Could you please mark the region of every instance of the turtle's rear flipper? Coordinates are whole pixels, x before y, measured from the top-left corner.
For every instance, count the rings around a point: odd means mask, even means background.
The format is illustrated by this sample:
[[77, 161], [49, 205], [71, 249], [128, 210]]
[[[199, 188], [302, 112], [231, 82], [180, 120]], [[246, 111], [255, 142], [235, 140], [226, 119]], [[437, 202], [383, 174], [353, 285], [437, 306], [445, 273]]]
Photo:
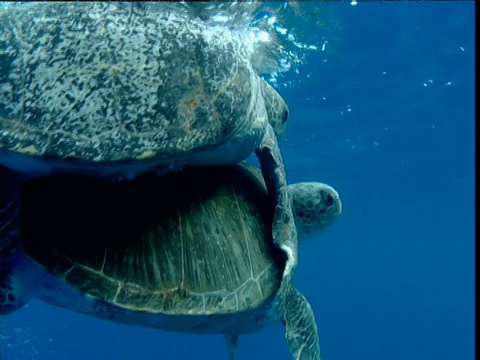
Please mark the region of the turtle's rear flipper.
[[18, 253], [6, 263], [4, 263], [0, 272], [0, 315], [11, 313], [22, 307], [32, 299], [39, 297], [45, 286], [45, 271], [43, 270], [30, 259], [26, 257], [23, 253]]
[[11, 313], [22, 307], [25, 303], [22, 299], [17, 290], [18, 285], [15, 280], [12, 270], [9, 264], [3, 264], [2, 268], [0, 271], [0, 315], [3, 315]]
[[295, 360], [320, 360], [320, 350], [317, 326], [316, 327], [315, 318], [311, 306], [303, 295], [291, 285], [287, 285], [284, 297], [284, 318], [287, 344]]
[[237, 335], [225, 335], [225, 340], [226, 338], [229, 354], [229, 358], [230, 360], [234, 360], [235, 359], [235, 355], [238, 345], [239, 336]]
[[284, 273], [284, 278], [288, 278], [296, 266], [297, 260], [297, 247], [298, 243], [291, 202], [289, 194], [284, 166], [276, 136], [272, 127], [267, 125], [264, 138], [256, 151], [257, 156], [259, 159], [264, 179], [269, 193], [275, 205], [274, 217], [272, 227], [272, 232], [273, 240], [277, 247], [283, 250], [287, 257], [286, 267]]

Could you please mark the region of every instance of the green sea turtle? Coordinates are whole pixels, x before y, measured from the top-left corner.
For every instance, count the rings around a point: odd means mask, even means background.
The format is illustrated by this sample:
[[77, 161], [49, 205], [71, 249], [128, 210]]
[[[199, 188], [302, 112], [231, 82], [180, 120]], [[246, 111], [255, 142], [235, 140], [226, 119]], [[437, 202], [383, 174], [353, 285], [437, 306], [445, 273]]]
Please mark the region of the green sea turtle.
[[284, 167], [277, 140], [283, 133], [289, 112], [287, 105], [275, 89], [259, 77], [252, 64], [256, 49], [247, 33], [224, 26], [213, 26], [188, 12], [185, 4], [121, 2], [43, 2], [8, 6], [0, 12], [0, 165], [32, 175], [56, 172], [133, 175], [155, 168], [163, 170], [188, 165], [216, 165], [237, 163], [255, 152], [259, 160], [268, 190], [275, 203], [274, 221], [272, 229], [274, 242], [288, 254], [285, 276], [289, 276], [296, 264], [297, 240]]
[[[254, 332], [278, 321], [285, 323], [288, 346], [295, 359], [320, 359], [319, 344], [314, 314], [308, 302], [284, 275], [288, 255], [274, 244], [271, 233], [274, 207], [258, 169], [249, 165], [228, 165], [210, 168], [204, 167], [189, 168], [163, 175], [141, 175], [133, 180], [114, 183], [94, 177], [71, 176], [53, 176], [26, 181], [20, 192], [21, 252], [4, 264], [3, 278], [0, 282], [0, 313], [12, 312], [33, 298], [90, 315], [122, 323], [153, 327], [170, 331], [206, 334], [223, 334], [227, 337], [232, 358], [239, 335]], [[322, 183], [298, 183], [287, 188], [293, 199], [296, 226], [301, 235], [314, 233], [329, 224], [341, 211], [341, 203], [336, 190]], [[195, 186], [191, 186], [191, 179], [195, 179]]]

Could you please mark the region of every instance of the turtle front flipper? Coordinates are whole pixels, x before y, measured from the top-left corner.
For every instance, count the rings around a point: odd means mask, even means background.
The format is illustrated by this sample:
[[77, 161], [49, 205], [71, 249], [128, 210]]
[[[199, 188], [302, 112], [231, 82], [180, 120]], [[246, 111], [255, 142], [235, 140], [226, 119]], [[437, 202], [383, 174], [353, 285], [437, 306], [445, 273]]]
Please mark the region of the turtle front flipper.
[[58, 288], [56, 279], [50, 280], [52, 277], [24, 254], [23, 252], [19, 252], [5, 263], [0, 270], [0, 315], [12, 313], [21, 308], [31, 300], [37, 298], [44, 294], [50, 295], [49, 290], [56, 295], [63, 289]]
[[4, 315], [9, 314], [15, 311], [20, 308], [24, 305], [24, 301], [19, 297], [16, 290], [17, 286], [15, 279], [12, 277], [13, 273], [11, 267], [10, 269], [10, 264], [1, 264], [3, 265], [0, 271], [0, 315]]
[[272, 228], [272, 234], [275, 245], [284, 251], [287, 257], [287, 260], [284, 272], [284, 278], [288, 278], [296, 266], [297, 260], [297, 249], [298, 245], [297, 234], [293, 214], [291, 201], [288, 189], [285, 170], [277, 139], [272, 126], [267, 125], [264, 137], [260, 145], [256, 150], [256, 154], [260, 162], [261, 168], [268, 192], [272, 199], [275, 206]]
[[295, 288], [290, 284], [286, 284], [285, 291], [283, 300], [284, 312], [285, 333], [288, 346], [290, 351], [296, 360], [320, 360], [320, 350], [318, 332], [313, 311], [310, 305], [304, 296]]
[[277, 137], [282, 137], [285, 131], [286, 125], [289, 115], [289, 109], [285, 101], [275, 89], [264, 79], [260, 78], [260, 82], [261, 90], [268, 119], [268, 121], [272, 127]]

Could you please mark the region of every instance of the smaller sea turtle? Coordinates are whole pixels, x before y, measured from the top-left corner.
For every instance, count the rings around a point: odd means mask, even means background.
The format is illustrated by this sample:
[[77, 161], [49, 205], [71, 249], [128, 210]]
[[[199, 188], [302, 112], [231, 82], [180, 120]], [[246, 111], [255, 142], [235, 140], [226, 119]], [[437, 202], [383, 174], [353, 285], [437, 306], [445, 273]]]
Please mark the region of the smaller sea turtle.
[[[21, 252], [4, 264], [0, 280], [0, 313], [12, 312], [30, 299], [37, 298], [52, 304], [108, 320], [180, 332], [205, 334], [210, 333], [223, 334], [228, 338], [232, 358], [239, 335], [257, 331], [279, 320], [285, 324], [288, 345], [295, 359], [320, 359], [318, 336], [313, 312], [305, 297], [283, 276], [287, 260], [286, 254], [274, 244], [271, 233], [274, 205], [268, 194], [259, 170], [249, 165], [231, 165], [211, 168], [190, 168], [160, 176], [144, 175], [133, 180], [114, 183], [91, 177], [55, 176], [26, 181], [21, 192]], [[339, 196], [333, 188], [321, 183], [302, 183], [289, 186], [294, 205], [296, 226], [301, 235], [315, 232], [329, 224], [342, 211]]]

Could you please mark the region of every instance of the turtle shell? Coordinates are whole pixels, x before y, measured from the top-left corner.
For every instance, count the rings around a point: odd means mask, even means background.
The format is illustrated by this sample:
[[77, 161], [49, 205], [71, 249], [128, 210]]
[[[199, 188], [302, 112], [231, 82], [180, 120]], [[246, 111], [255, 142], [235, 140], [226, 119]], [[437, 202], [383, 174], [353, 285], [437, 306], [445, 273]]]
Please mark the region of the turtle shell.
[[273, 207], [260, 176], [240, 164], [210, 168], [189, 168], [161, 176], [143, 175], [130, 182], [113, 183], [90, 177], [58, 175], [26, 182], [22, 191], [22, 239], [25, 253], [48, 271], [82, 293], [96, 300], [126, 309], [152, 313], [189, 315], [228, 314], [259, 308], [273, 299], [279, 289], [286, 260], [283, 252], [274, 246], [271, 234]]
[[[225, 27], [208, 27], [200, 18], [193, 18], [182, 10], [183, 4], [150, 4], [103, 2], [62, 2], [58, 3], [34, 3], [8, 7], [0, 12], [1, 31], [0, 36], [0, 151], [28, 155], [41, 160], [72, 159], [80, 163], [105, 163], [154, 159], [158, 162], [173, 163], [176, 157], [192, 150], [211, 149], [238, 134], [243, 135], [251, 129], [254, 120], [260, 117], [257, 112], [263, 102], [260, 82], [251, 65], [251, 49], [240, 35]], [[0, 155], [0, 163], [10, 166], [5, 155]]]

